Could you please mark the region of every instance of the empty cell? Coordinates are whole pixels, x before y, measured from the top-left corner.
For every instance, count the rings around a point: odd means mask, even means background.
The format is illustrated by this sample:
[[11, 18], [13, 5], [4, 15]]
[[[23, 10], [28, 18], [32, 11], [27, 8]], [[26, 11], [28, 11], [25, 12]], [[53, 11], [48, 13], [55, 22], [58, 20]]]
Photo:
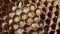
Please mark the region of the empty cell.
[[54, 34], [56, 32], [51, 30], [49, 33], [50, 34]]
[[2, 14], [0, 14], [0, 18], [3, 18], [6, 14], [6, 13], [2, 11]]
[[45, 22], [46, 22], [46, 24], [50, 25], [51, 20], [48, 18], [47, 18]]
[[37, 6], [40, 6], [40, 2], [39, 3], [38, 1]]
[[60, 34], [60, 29], [57, 29], [56, 33], [57, 31], [57, 34]]
[[2, 28], [0, 25], [0, 33], [1, 33], [3, 29]]
[[3, 1], [1, 0], [0, 1], [0, 8], [3, 4]]
[[9, 24], [5, 24], [3, 28], [5, 29], [3, 30], [9, 30]]
[[53, 20], [54, 23], [57, 23], [57, 17], [54, 17]]
[[46, 12], [46, 8], [44, 7], [42, 8], [43, 12]]
[[9, 4], [10, 2], [10, 0], [4, 0], [4, 4]]
[[34, 3], [37, 1], [35, 0], [30, 0]]
[[3, 5], [2, 7], [2, 11], [6, 13], [10, 12], [9, 11], [9, 6], [7, 5]]
[[51, 4], [54, 5], [54, 1], [52, 1]]
[[42, 13], [40, 16], [41, 20], [45, 20], [46, 16], [45, 18], [45, 14]]
[[56, 7], [57, 11], [59, 9], [59, 5], [57, 3]]
[[46, 1], [45, 0], [44, 4], [47, 8], [48, 2], [49, 1]]
[[48, 12], [47, 15], [50, 19], [52, 17], [52, 13], [50, 12]]
[[60, 21], [58, 24], [58, 27], [60, 27]]
[[46, 32], [50, 31], [49, 30], [50, 25], [49, 27], [49, 25], [45, 25], [44, 30]]
[[17, 0], [11, 0], [11, 2], [17, 2]]
[[15, 32], [15, 31], [12, 27], [9, 31], [9, 34], [14, 34]]
[[50, 12], [51, 11], [53, 10], [53, 6], [51, 5], [49, 8]]
[[56, 26], [56, 24], [54, 22], [51, 26], [51, 29], [54, 30], [55, 30]]
[[41, 27], [37, 29], [37, 32], [43, 31], [43, 28]]
[[59, 11], [55, 11], [55, 16], [59, 16]]

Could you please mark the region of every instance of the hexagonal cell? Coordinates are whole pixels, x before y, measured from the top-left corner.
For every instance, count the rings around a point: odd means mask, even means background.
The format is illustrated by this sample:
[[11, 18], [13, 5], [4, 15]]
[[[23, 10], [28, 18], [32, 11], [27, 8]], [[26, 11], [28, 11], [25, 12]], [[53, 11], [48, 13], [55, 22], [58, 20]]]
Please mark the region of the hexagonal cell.
[[19, 0], [11, 0], [11, 2], [15, 3], [16, 2]]
[[2, 26], [2, 23], [5, 21], [0, 19], [0, 26]]
[[9, 11], [9, 6], [7, 5], [3, 5], [2, 7], [2, 11], [6, 13], [10, 12]]
[[56, 26], [56, 24], [54, 22], [51, 26], [51, 29], [54, 30], [55, 30]]
[[44, 12], [46, 12], [47, 11], [45, 7], [43, 7], [42, 10]]
[[6, 14], [6, 13], [2, 11], [1, 15], [0, 13], [0, 18], [3, 18]]
[[45, 14], [42, 13], [40, 16], [41, 20], [45, 20], [46, 17]]
[[43, 28], [41, 27], [36, 30], [39, 34], [41, 33], [42, 34], [43, 32]]
[[3, 4], [3, 1], [1, 0], [0, 1], [0, 8]]
[[58, 24], [58, 27], [60, 27], [60, 21]]
[[3, 29], [2, 28], [0, 25], [0, 33], [1, 33]]
[[55, 23], [57, 23], [57, 19], [59, 18], [55, 17], [53, 19], [54, 24]]
[[32, 30], [28, 33], [31, 34], [38, 34], [36, 31]]
[[59, 28], [56, 30], [57, 34], [60, 34], [60, 29]]
[[55, 16], [59, 16], [59, 11], [55, 11]]
[[43, 29], [44, 25], [44, 21], [42, 20], [41, 19], [38, 23], [39, 27], [42, 27]]
[[53, 10], [53, 6], [51, 5], [49, 8], [50, 12], [51, 11]]
[[24, 5], [30, 4], [29, 3], [30, 0], [24, 0]]
[[56, 8], [58, 11], [59, 9], [59, 5], [57, 3]]
[[23, 34], [29, 34], [27, 32], [23, 32]]
[[9, 24], [5, 24], [3, 28], [5, 30], [9, 30]]
[[51, 19], [49, 18], [47, 18], [45, 22], [46, 22], [46, 24], [50, 25]]
[[45, 0], [44, 4], [47, 8], [48, 2], [49, 1], [46, 1]]
[[15, 31], [12, 27], [9, 31], [9, 34], [14, 34], [15, 32]]
[[52, 16], [52, 12], [48, 12], [47, 15], [50, 19]]
[[10, 0], [4, 0], [4, 4], [9, 4], [10, 2]]
[[56, 32], [51, 30], [49, 33], [50, 34], [54, 34]]
[[45, 25], [44, 30], [46, 32], [50, 31], [49, 30], [50, 25], [49, 27], [49, 25]]

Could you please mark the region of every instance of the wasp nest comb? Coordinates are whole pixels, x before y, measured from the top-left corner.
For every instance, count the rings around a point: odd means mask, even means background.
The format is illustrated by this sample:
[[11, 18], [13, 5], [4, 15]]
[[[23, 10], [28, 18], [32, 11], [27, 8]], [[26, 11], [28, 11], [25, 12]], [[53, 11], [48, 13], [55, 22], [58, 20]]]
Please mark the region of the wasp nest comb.
[[58, 0], [0, 0], [0, 34], [60, 34], [60, 1]]

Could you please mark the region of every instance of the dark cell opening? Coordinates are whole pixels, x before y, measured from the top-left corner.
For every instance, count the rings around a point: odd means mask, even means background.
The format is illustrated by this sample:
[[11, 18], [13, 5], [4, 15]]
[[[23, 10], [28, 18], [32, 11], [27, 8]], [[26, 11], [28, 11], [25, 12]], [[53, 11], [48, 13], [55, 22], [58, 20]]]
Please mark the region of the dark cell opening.
[[50, 31], [49, 34], [54, 34], [55, 31]]
[[44, 30], [46, 32], [50, 31], [49, 30], [49, 25], [45, 25]]
[[41, 14], [40, 16], [41, 20], [45, 20], [45, 14]]
[[43, 12], [46, 12], [46, 8], [42, 7], [44, 8], [42, 8]]
[[43, 28], [41, 27], [37, 29], [37, 32], [42, 31], [43, 31]]
[[57, 23], [57, 17], [54, 17], [53, 20], [54, 23]]
[[46, 24], [50, 25], [50, 21], [51, 21], [48, 17], [46, 20]]
[[42, 33], [45, 34], [49, 34], [46, 32]]
[[2, 24], [4, 21], [0, 19], [0, 26], [2, 26]]
[[56, 7], [57, 11], [59, 8], [59, 6], [57, 4]]
[[10, 0], [13, 2], [17, 2], [17, 0]]
[[0, 33], [1, 33], [3, 29], [2, 28], [0, 25]]
[[39, 3], [38, 1], [37, 6], [40, 6], [40, 2]]
[[[28, 1], [30, 0], [25, 0], [24, 3], [26, 5], [30, 3]], [[34, 0], [32, 0], [32, 1], [33, 1]]]
[[54, 30], [55, 30], [56, 26], [57, 25], [53, 23], [51, 26], [51, 29]]
[[60, 34], [60, 29], [57, 29], [57, 34]]
[[4, 30], [9, 30], [9, 24], [5, 24], [4, 26]]
[[38, 0], [40, 1], [42, 0]]
[[35, 3], [35, 0], [32, 0], [33, 3]]
[[59, 28], [60, 26], [60, 21], [58, 24]]
[[7, 13], [9, 9], [9, 6], [7, 5], [3, 5], [2, 10], [3, 12]]
[[57, 10], [55, 13], [55, 16], [59, 16], [59, 12]]
[[6, 4], [9, 4], [11, 2], [8, 0], [4, 0], [5, 5]]
[[28, 33], [31, 34], [36, 31], [32, 30]]
[[15, 31], [12, 27], [10, 31], [9, 29], [9, 34], [14, 34]]
[[45, 0], [44, 4], [47, 8], [48, 2], [49, 1], [46, 1]]
[[6, 14], [6, 13], [2, 11], [2, 14], [0, 14], [0, 18], [3, 18]]
[[48, 12], [47, 15], [50, 19], [52, 17], [52, 13], [50, 12]]
[[3, 4], [3, 1], [1, 0], [0, 1], [0, 6], [4, 5]]
[[44, 22], [45, 21], [41, 20], [37, 23], [40, 25], [41, 23], [44, 27]]
[[51, 5], [49, 8], [50, 12], [51, 11], [53, 10], [53, 6]]
[[54, 5], [54, 1], [52, 1], [51, 4]]

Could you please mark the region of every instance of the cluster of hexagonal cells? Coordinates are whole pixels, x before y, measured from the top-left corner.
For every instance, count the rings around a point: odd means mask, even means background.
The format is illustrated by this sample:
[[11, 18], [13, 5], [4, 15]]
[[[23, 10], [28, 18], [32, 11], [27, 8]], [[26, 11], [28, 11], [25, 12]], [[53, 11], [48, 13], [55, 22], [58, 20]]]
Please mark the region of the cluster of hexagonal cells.
[[58, 1], [56, 0], [0, 0], [0, 34], [60, 34], [60, 6]]

